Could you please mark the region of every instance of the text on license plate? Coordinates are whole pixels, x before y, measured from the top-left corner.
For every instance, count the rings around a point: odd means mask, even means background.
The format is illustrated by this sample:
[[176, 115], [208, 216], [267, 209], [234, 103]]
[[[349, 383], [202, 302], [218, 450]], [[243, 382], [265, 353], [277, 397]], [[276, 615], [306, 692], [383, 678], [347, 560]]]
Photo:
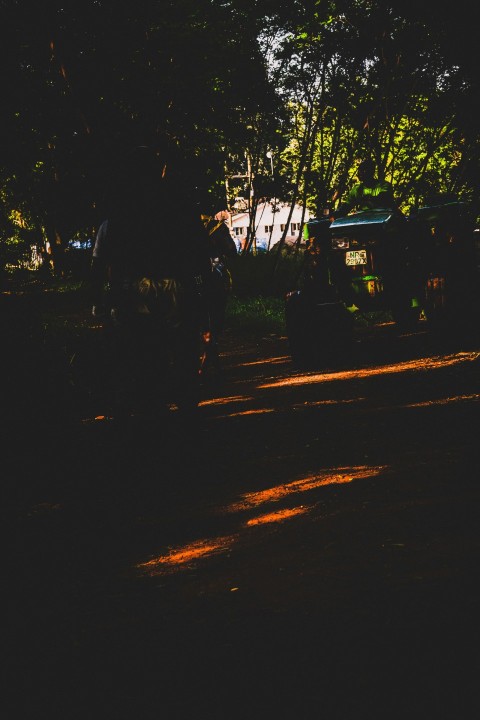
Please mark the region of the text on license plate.
[[367, 250], [351, 250], [346, 252], [345, 259], [346, 265], [352, 265], [350, 266], [359, 265], [367, 265]]

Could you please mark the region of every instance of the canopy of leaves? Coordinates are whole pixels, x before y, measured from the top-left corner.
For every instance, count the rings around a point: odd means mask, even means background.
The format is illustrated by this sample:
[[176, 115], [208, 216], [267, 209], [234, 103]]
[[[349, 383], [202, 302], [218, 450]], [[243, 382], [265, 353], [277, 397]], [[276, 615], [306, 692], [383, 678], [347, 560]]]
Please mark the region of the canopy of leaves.
[[[105, 188], [127, 152], [136, 145], [147, 145], [160, 154], [173, 145], [185, 160], [191, 185], [202, 202], [225, 197], [225, 172], [247, 176], [245, 192], [270, 193], [316, 206], [345, 191], [354, 178], [356, 161], [367, 152], [375, 158], [379, 173], [393, 181], [400, 200], [405, 204], [420, 202], [432, 185], [479, 202], [479, 77], [472, 6], [461, 0], [453, 6], [398, 0], [163, 0], [145, 0], [137, 4], [120, 0], [46, 0], [26, 8], [21, 0], [0, 1], [0, 49], [3, 71], [2, 136], [0, 163], [1, 232], [4, 243], [21, 219], [23, 226], [62, 240], [80, 231], [91, 233], [102, 218]], [[271, 177], [268, 149], [275, 159], [275, 178]]]

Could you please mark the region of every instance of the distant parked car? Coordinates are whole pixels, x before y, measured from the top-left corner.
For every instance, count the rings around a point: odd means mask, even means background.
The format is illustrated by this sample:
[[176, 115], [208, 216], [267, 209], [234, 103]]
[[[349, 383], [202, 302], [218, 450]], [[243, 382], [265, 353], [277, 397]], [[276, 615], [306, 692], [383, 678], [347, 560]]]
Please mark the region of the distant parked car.
[[[257, 238], [255, 246], [257, 252], [267, 252], [268, 248], [268, 238]], [[237, 251], [241, 252], [245, 243], [245, 238], [234, 237], [234, 240], [237, 247]], [[250, 251], [253, 251], [253, 243], [250, 248]]]
[[256, 248], [257, 252], [266, 252], [268, 249], [268, 238], [257, 238], [256, 241]]

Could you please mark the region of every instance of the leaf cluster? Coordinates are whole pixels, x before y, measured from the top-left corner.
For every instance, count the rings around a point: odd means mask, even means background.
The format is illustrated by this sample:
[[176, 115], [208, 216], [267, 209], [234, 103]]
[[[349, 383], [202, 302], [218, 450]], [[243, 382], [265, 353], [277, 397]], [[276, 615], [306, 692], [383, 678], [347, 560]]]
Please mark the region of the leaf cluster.
[[[0, 1], [0, 58], [4, 72], [0, 166], [0, 241], [4, 246], [8, 238], [47, 238], [54, 247], [80, 232], [90, 237], [103, 218], [106, 188], [132, 147], [146, 145], [158, 153], [173, 145], [182, 156], [190, 183], [202, 202], [225, 203], [225, 173], [248, 176], [231, 189], [256, 199], [271, 194], [292, 202], [299, 200], [313, 210], [345, 192], [354, 180], [357, 162], [366, 154], [374, 156], [380, 176], [391, 180], [404, 207], [421, 202], [431, 188], [455, 193], [479, 204], [479, 78], [472, 7], [462, 0], [453, 7], [401, 0], [284, 0], [145, 0], [136, 4], [122, 0], [47, 0], [25, 9], [21, 0]], [[266, 151], [273, 153], [276, 165], [272, 174]]]

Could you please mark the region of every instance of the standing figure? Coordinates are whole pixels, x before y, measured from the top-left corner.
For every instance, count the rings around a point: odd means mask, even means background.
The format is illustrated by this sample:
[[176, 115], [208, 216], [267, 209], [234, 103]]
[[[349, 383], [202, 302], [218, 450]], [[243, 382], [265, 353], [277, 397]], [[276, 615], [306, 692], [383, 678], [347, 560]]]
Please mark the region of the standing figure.
[[111, 190], [107, 216], [99, 227], [93, 252], [91, 273], [93, 292], [93, 314], [103, 313], [109, 340], [109, 371], [115, 412], [129, 414], [138, 410], [152, 412], [173, 403], [186, 414], [196, 409], [199, 401], [198, 367], [200, 351], [199, 340], [202, 324], [205, 320], [205, 285], [210, 271], [208, 236], [199, 218], [192, 196], [178, 167], [171, 164], [169, 156], [160, 158], [147, 148], [143, 147], [130, 152]]
[[210, 214], [202, 214], [201, 218], [209, 238], [209, 252], [211, 269], [206, 287], [206, 294], [208, 318], [208, 326], [203, 336], [204, 347], [201, 359], [200, 374], [204, 377], [207, 371], [220, 372], [218, 341], [224, 330], [225, 316], [228, 299], [232, 289], [232, 281], [228, 263], [229, 258], [237, 254], [237, 246], [230, 233], [225, 221], [227, 214], [225, 210]]

